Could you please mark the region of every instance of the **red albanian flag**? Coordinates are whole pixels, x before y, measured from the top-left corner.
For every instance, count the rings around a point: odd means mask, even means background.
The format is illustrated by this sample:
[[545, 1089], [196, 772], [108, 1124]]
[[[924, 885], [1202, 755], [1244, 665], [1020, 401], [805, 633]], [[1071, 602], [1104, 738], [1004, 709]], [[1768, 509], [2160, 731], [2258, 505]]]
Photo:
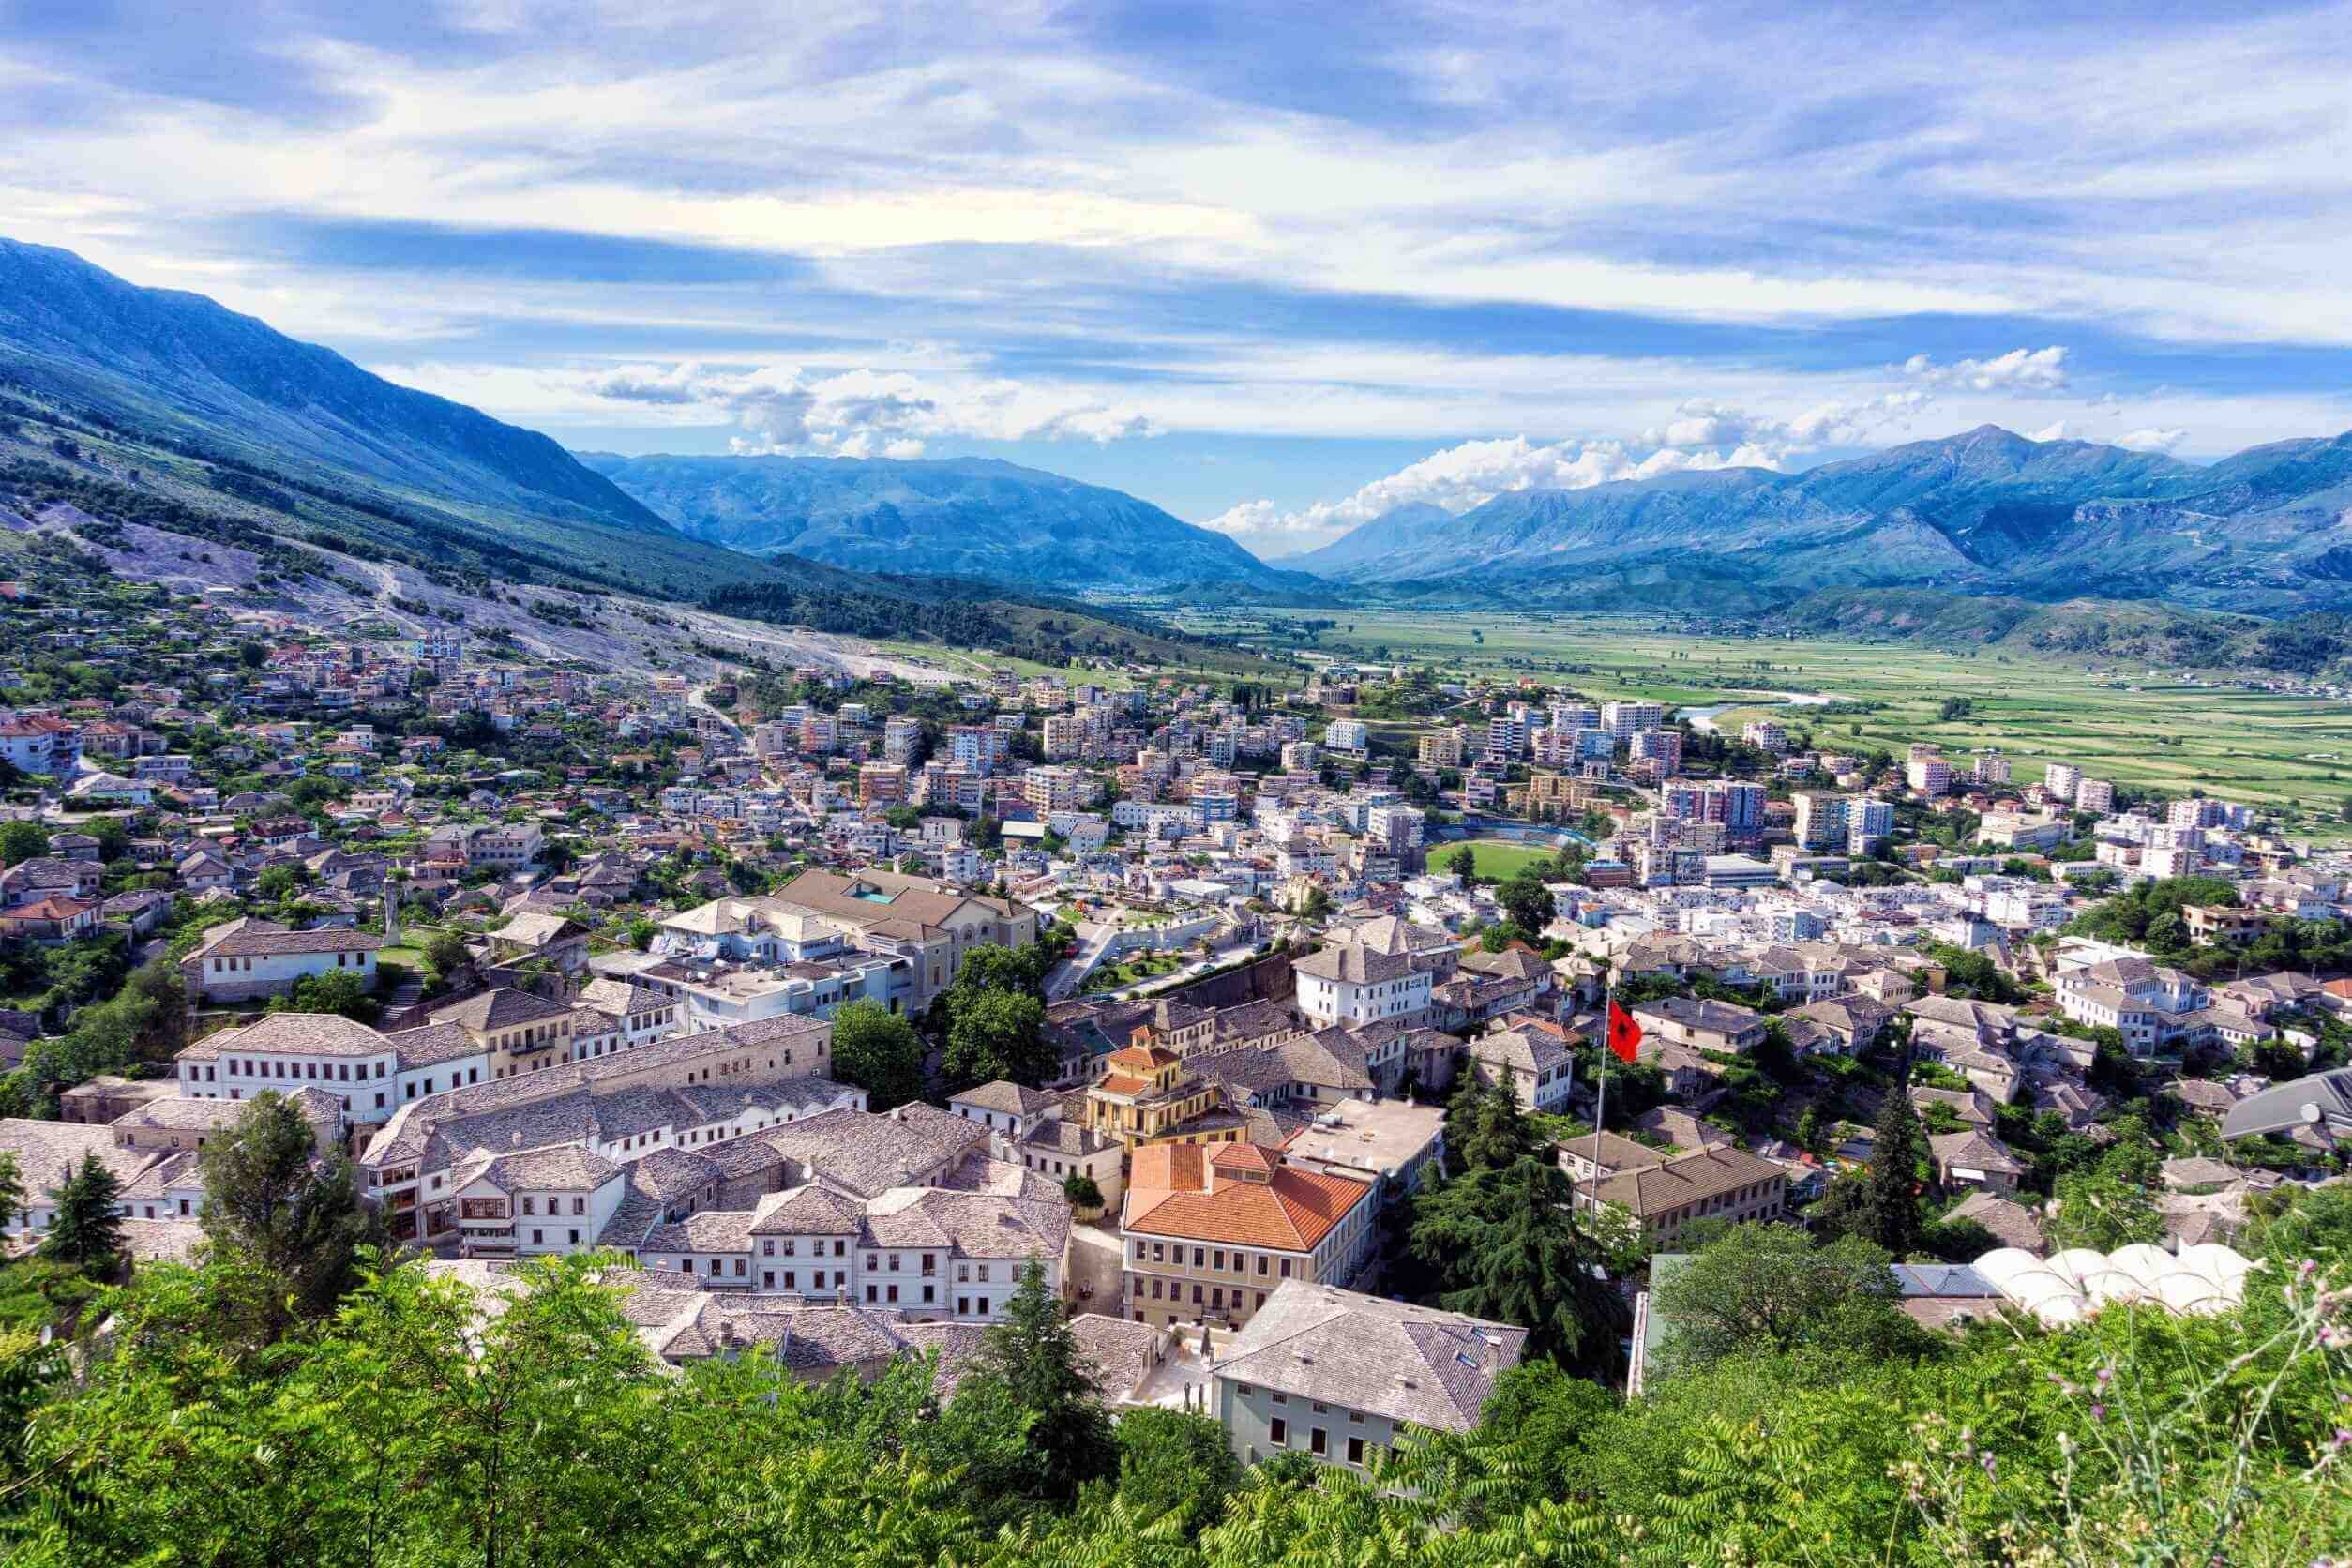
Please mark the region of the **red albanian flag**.
[[1609, 1050], [1622, 1061], [1629, 1063], [1636, 1062], [1644, 1032], [1629, 1012], [1612, 1001], [1609, 1004], [1606, 1032], [1606, 1043]]

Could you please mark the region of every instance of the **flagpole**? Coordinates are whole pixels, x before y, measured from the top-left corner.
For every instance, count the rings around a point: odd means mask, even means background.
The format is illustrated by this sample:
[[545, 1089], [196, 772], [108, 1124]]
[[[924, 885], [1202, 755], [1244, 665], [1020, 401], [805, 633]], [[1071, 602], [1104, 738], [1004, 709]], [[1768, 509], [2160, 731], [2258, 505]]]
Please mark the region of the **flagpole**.
[[[1606, 1094], [1607, 1076], [1605, 1060], [1596, 1063], [1596, 1106], [1593, 1139], [1591, 1186], [1589, 1201], [1589, 1233], [1597, 1241], [1599, 1233], [1598, 1217], [1598, 1186], [1600, 1176], [1601, 1136], [1605, 1126]], [[1604, 1050], [1610, 1053], [1609, 1036], [1612, 1026], [1613, 1007], [1613, 967], [1605, 961], [1604, 969], [1605, 991], [1601, 1018]]]

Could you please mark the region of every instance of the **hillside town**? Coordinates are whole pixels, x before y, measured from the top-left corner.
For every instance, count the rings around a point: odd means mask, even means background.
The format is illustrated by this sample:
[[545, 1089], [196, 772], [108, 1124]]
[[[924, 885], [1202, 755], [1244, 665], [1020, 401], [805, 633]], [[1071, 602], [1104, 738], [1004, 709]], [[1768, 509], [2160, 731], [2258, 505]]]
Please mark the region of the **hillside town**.
[[[265, 1100], [297, 1120], [313, 1163], [343, 1168], [385, 1244], [477, 1293], [521, 1289], [530, 1260], [588, 1255], [641, 1272], [631, 1317], [650, 1354], [673, 1366], [765, 1345], [811, 1380], [931, 1354], [953, 1376], [1029, 1285], [1063, 1305], [1111, 1405], [1214, 1411], [1244, 1463], [1287, 1452], [1356, 1469], [1410, 1427], [1465, 1430], [1531, 1339], [1621, 1388], [1654, 1379], [1673, 1315], [1663, 1279], [1741, 1221], [1850, 1229], [1858, 1192], [1892, 1165], [1917, 1200], [1893, 1249], [1898, 1304], [1924, 1331], [2081, 1304], [2080, 1258], [2139, 1248], [2226, 1294], [2241, 1278], [2212, 1261], [2284, 1192], [2339, 1182], [2352, 1115], [2352, 856], [2287, 840], [2246, 805], [2132, 792], [2058, 759], [1843, 752], [1793, 707], [1727, 736], [1657, 701], [1406, 666], [1324, 666], [1290, 688], [1111, 666], [910, 681], [746, 663], [717, 681], [628, 677], [535, 659], [510, 640], [310, 626], [219, 596], [115, 587], [60, 603], [17, 583], [7, 617], [0, 1149], [23, 1194], [5, 1218], [19, 1247], [100, 1223], [132, 1268], [201, 1255], [208, 1148]], [[1544, 1322], [1443, 1309], [1459, 1286], [1418, 1235], [1500, 1144], [1546, 1173], [1519, 1196], [1594, 1260]]]

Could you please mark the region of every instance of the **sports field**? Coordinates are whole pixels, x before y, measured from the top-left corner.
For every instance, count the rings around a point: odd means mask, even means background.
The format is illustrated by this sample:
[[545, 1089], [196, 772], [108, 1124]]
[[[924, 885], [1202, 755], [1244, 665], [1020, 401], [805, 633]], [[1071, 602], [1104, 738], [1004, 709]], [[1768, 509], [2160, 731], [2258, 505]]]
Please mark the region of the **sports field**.
[[1530, 867], [1547, 871], [1555, 862], [1554, 850], [1495, 839], [1477, 839], [1429, 845], [1426, 857], [1433, 869], [1451, 870], [1453, 855], [1465, 846], [1474, 851], [1476, 876], [1506, 882]]
[[[2050, 761], [2075, 761], [2092, 776], [2179, 793], [2196, 787], [2224, 798], [2301, 809], [2298, 830], [2321, 837], [2352, 837], [2340, 813], [2352, 791], [2352, 702], [2195, 684], [2144, 668], [2112, 668], [2091, 657], [2026, 657], [2004, 652], [1956, 654], [1912, 646], [1677, 635], [1635, 619], [1319, 611], [1341, 625], [1322, 633], [1311, 647], [1332, 656], [1427, 662], [1454, 674], [1506, 678], [1528, 674], [1600, 698], [1640, 697], [1689, 707], [1725, 706], [1715, 721], [1728, 732], [1764, 711], [1811, 730], [1818, 745], [1902, 748], [1912, 741], [1934, 741], [1956, 757], [1991, 745], [2010, 755], [2016, 782], [2033, 782]], [[1822, 713], [1780, 702], [1782, 692], [1802, 692], [1862, 705], [1864, 711]], [[1971, 704], [1965, 717], [1940, 718], [1943, 700], [1958, 697]]]

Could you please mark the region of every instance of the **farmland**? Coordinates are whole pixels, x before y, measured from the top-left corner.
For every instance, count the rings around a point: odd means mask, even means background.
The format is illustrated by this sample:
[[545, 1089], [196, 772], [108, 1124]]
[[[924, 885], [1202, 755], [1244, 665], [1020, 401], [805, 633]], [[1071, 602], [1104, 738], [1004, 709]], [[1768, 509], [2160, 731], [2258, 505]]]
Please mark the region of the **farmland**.
[[[1912, 645], [1679, 635], [1648, 621], [1466, 612], [1275, 611], [1336, 619], [1308, 647], [1330, 657], [1428, 663], [1452, 675], [1506, 679], [1526, 675], [1600, 698], [1629, 697], [1720, 711], [1715, 722], [1734, 735], [1745, 720], [1770, 711], [1827, 746], [1899, 751], [1912, 741], [1935, 741], [1954, 756], [1995, 746], [2010, 756], [2017, 783], [2032, 782], [2051, 761], [2074, 761], [2092, 776], [2176, 794], [2195, 788], [2226, 798], [2306, 810], [2302, 832], [2343, 837], [2342, 807], [2352, 793], [2352, 701], [2235, 688], [2141, 668], [2111, 669], [2086, 658], [2028, 657], [2004, 652], [1951, 653]], [[1787, 706], [1776, 694], [1794, 692], [1832, 698], [1829, 710]], [[1966, 699], [1968, 711], [1947, 720], [1941, 714], [1946, 698]], [[1237, 615], [1218, 629], [1247, 635]]]

